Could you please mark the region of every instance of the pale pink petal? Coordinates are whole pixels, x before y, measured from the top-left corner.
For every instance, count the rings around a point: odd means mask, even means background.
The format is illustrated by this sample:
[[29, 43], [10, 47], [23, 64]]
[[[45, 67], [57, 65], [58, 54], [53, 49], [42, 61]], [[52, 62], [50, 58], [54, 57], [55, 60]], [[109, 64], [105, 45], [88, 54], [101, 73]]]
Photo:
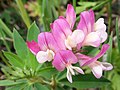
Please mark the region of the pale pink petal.
[[40, 47], [38, 46], [38, 42], [37, 44], [34, 40], [30, 42], [28, 41], [27, 40], [27, 45], [31, 52], [35, 55], [40, 51]]
[[85, 39], [83, 43], [83, 46], [89, 46], [98, 47], [100, 44], [100, 39], [99, 35], [95, 32], [92, 32], [88, 34]]
[[66, 12], [66, 19], [69, 24], [71, 29], [74, 27], [75, 19], [76, 21], [76, 16], [73, 6], [70, 4], [68, 4]]
[[106, 71], [110, 70], [114, 69], [113, 68], [112, 64], [105, 62], [101, 62], [102, 65], [102, 69]]
[[47, 57], [48, 55], [48, 53], [44, 51], [39, 51], [36, 56], [37, 60], [39, 63], [43, 63], [49, 60]]
[[45, 33], [47, 32], [43, 32], [39, 34], [38, 37], [38, 44], [40, 48], [42, 51], [46, 51], [48, 48], [48, 46], [46, 40]]
[[74, 30], [71, 36], [72, 38], [76, 43], [76, 44], [81, 43], [84, 39], [85, 36], [82, 30]]
[[104, 32], [100, 31], [96, 31], [98, 34], [100, 38], [102, 44], [105, 40], [106, 42], [106, 40], [108, 36], [107, 32], [102, 31]]
[[71, 50], [63, 50], [59, 52], [61, 56], [62, 57], [64, 62], [67, 64], [74, 64], [78, 62], [78, 59], [77, 58]]
[[95, 19], [94, 11], [92, 9], [90, 10], [89, 11], [91, 23], [91, 31], [94, 31], [94, 27]]
[[58, 47], [58, 43], [54, 40], [56, 39], [54, 38], [52, 33], [49, 32], [45, 32], [45, 37], [47, 45], [49, 49], [54, 51], [55, 52], [59, 51], [61, 49]]
[[72, 83], [72, 76], [68, 68], [67, 71], [67, 78], [70, 83]]
[[92, 60], [87, 61], [89, 62], [84, 63], [84, 65], [88, 65], [94, 62], [105, 54], [106, 51], [108, 50], [109, 46], [108, 44], [104, 44], [102, 47], [101, 51], [94, 57], [90, 59]]
[[91, 68], [93, 73], [96, 78], [100, 78], [102, 75], [102, 71], [103, 73], [102, 69], [101, 64], [97, 63], [91, 63], [93, 64], [89, 67]]
[[59, 19], [65, 19], [65, 17], [63, 16], [59, 16]]
[[87, 34], [91, 32], [92, 30], [91, 21], [91, 17], [89, 11], [85, 11], [81, 13], [80, 17], [80, 21], [77, 27], [77, 29], [83, 30], [85, 34]]
[[91, 60], [91, 57], [88, 56], [83, 54], [77, 53], [75, 54], [79, 61], [80, 65], [81, 66], [82, 66], [90, 60]]
[[66, 37], [72, 33], [72, 32], [68, 23], [65, 19], [58, 19], [54, 21], [54, 26], [58, 28], [54, 28], [54, 29], [58, 29], [62, 31]]
[[66, 64], [60, 54], [61, 53], [56, 53], [54, 57], [54, 59], [52, 63], [53, 66], [59, 71], [63, 71], [65, 68], [65, 64]]

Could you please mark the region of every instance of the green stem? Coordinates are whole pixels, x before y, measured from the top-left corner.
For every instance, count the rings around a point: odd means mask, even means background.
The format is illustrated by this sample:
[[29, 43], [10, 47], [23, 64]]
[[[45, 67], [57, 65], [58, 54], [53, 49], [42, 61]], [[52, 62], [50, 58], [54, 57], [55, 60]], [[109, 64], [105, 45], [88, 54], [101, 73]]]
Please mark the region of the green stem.
[[13, 38], [13, 34], [10, 29], [6, 26], [4, 22], [0, 19], [0, 27], [2, 27], [2, 28], [7, 35], [12, 38]]
[[76, 0], [73, 0], [73, 5], [75, 12], [76, 10]]
[[112, 0], [109, 0], [108, 7], [108, 34], [110, 35], [111, 26], [112, 22], [112, 9], [111, 8], [112, 4]]
[[23, 4], [22, 0], [16, 0], [16, 2], [20, 11], [21, 16], [27, 27], [28, 29], [30, 25], [30, 20], [26, 11]]

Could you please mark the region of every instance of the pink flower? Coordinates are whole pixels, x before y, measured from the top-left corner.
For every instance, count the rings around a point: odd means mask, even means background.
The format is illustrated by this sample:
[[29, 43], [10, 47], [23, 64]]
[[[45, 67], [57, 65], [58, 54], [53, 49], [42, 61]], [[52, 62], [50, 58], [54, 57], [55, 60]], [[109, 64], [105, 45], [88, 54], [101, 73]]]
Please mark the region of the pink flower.
[[37, 60], [39, 63], [43, 63], [47, 61], [51, 61], [54, 57], [55, 53], [59, 51], [60, 49], [57, 44], [52, 34], [48, 32], [42, 32], [44, 33], [40, 33], [38, 36], [38, 43], [34, 42], [36, 41], [28, 42], [27, 43], [28, 47], [33, 54], [36, 55]]
[[77, 47], [77, 44], [81, 43], [83, 41], [84, 37], [84, 32], [81, 30], [79, 30], [77, 29], [72, 32], [72, 28], [73, 29], [76, 18], [76, 15], [74, 9], [72, 5], [68, 4], [67, 10], [66, 13], [66, 18], [65, 18], [62, 16], [59, 17], [59, 19], [55, 20], [51, 25], [52, 32], [57, 42], [58, 41], [60, 45], [60, 46], [64, 48], [64, 49], [69, 48], [67, 49], [72, 50], [72, 48]]
[[107, 50], [108, 50], [109, 46], [108, 44], [104, 44], [102, 47], [101, 51], [94, 57], [91, 57], [78, 53], [76, 55], [79, 60], [80, 66], [89, 66], [92, 70], [93, 73], [96, 78], [100, 78], [102, 75], [103, 70], [108, 71], [106, 70], [110, 70], [114, 67], [109, 63], [105, 62], [100, 62], [96, 60], [98, 59], [104, 55]]
[[94, 13], [91, 9], [90, 11], [85, 11], [80, 14], [80, 21], [77, 27], [77, 29], [79, 29], [83, 31], [85, 35], [84, 41], [80, 44], [79, 44], [78, 48], [80, 48], [82, 46], [90, 46], [97, 47], [101, 44], [99, 43], [102, 43], [107, 39], [106, 26], [104, 23], [104, 19], [102, 18], [98, 19], [96, 23], [95, 20]]
[[66, 66], [67, 70], [67, 77], [68, 81], [72, 83], [72, 75], [76, 75], [75, 74], [74, 70], [79, 73], [84, 74], [83, 70], [81, 68], [74, 66], [72, 66], [72, 64], [76, 64], [78, 61], [77, 57], [74, 55], [72, 51], [68, 50], [63, 50], [57, 53], [56, 54], [52, 63], [55, 68], [59, 71], [63, 71], [65, 68]]

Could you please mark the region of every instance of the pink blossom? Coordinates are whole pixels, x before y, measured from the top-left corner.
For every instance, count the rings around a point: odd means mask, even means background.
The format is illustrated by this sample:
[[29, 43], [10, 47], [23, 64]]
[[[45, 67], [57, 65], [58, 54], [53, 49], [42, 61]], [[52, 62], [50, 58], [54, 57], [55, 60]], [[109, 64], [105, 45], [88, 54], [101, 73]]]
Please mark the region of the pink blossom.
[[63, 71], [66, 67], [67, 69], [67, 77], [68, 81], [72, 83], [72, 75], [76, 75], [75, 74], [74, 70], [79, 73], [84, 74], [83, 70], [81, 68], [74, 66], [72, 66], [72, 64], [76, 64], [78, 61], [77, 57], [74, 55], [72, 51], [68, 50], [63, 50], [57, 53], [56, 54], [52, 63], [55, 68], [59, 71]]
[[82, 46], [90, 46], [97, 47], [101, 44], [99, 43], [102, 43], [107, 39], [106, 26], [104, 23], [104, 19], [103, 18], [99, 18], [96, 23], [95, 20], [95, 19], [93, 10], [89, 10], [91, 11], [85, 11], [80, 14], [80, 22], [78, 24], [77, 29], [79, 29], [83, 31], [85, 35], [84, 40], [81, 44], [78, 45], [78, 49], [79, 48]]
[[77, 47], [77, 44], [81, 43], [83, 41], [84, 37], [84, 32], [81, 30], [79, 30], [77, 29], [72, 32], [73, 27], [74, 27], [76, 16], [74, 9], [72, 5], [68, 4], [68, 6], [66, 12], [66, 18], [65, 18], [62, 16], [59, 17], [59, 19], [55, 20], [51, 25], [52, 32], [56, 40], [57, 41], [61, 44], [59, 45], [65, 49], [68, 48], [66, 49], [73, 50], [71, 49]]
[[114, 67], [109, 63], [105, 62], [101, 62], [97, 61], [98, 59], [104, 55], [107, 50], [108, 50], [109, 46], [108, 44], [104, 44], [102, 47], [101, 51], [94, 57], [87, 56], [82, 54], [78, 53], [76, 55], [79, 61], [81, 67], [82, 66], [89, 66], [92, 70], [93, 73], [96, 78], [100, 78], [102, 76], [102, 72], [103, 70], [108, 71], [106, 70], [110, 70]]
[[40, 63], [44, 63], [44, 62], [53, 60], [55, 53], [59, 51], [60, 49], [57, 44], [52, 34], [48, 32], [42, 32], [44, 33], [40, 33], [38, 36], [38, 43], [34, 42], [36, 41], [28, 42], [27, 43], [28, 47], [32, 53], [36, 55], [37, 61]]

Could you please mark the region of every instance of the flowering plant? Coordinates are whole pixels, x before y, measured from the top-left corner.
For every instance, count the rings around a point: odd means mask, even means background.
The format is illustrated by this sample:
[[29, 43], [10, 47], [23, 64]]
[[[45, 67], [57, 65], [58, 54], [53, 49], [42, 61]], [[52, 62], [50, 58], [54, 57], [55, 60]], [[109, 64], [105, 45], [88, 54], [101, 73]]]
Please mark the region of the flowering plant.
[[[9, 74], [8, 75], [8, 79], [10, 80], [4, 80], [0, 82], [1, 84], [0, 85], [2, 85], [11, 86], [7, 88], [10, 89], [10, 88], [14, 89], [14, 85], [18, 85], [19, 89], [23, 89], [27, 90], [31, 89], [40, 90], [40, 89], [45, 90], [52, 88], [52, 90], [68, 90], [71, 88], [90, 88], [97, 87], [105, 85], [109, 83], [109, 80], [108, 80], [103, 77], [102, 78], [103, 71], [111, 70], [113, 67], [110, 63], [98, 61], [106, 52], [109, 48], [109, 44], [103, 44], [106, 40], [107, 39], [106, 26], [104, 23], [104, 19], [102, 18], [98, 19], [95, 23], [95, 18], [93, 10], [85, 11], [81, 12], [80, 16], [80, 20], [77, 24], [76, 19], [76, 15], [73, 6], [70, 4], [68, 4], [66, 12], [66, 17], [61, 16], [57, 19], [50, 25], [51, 31], [49, 32], [39, 32], [39, 29], [35, 23], [35, 22], [31, 25], [27, 34], [27, 41], [25, 42], [18, 32], [14, 29], [13, 33], [14, 47], [16, 51], [17, 55], [10, 52], [3, 52], [6, 57], [9, 61], [11, 65], [10, 68], [4, 66], [3, 72], [4, 71], [6, 70]], [[93, 74], [94, 75], [90, 74], [89, 69]], [[8, 84], [5, 83], [8, 82]]]
[[[100, 78], [102, 75], [102, 71], [105, 70], [110, 70], [112, 69], [112, 65], [110, 63], [104, 62], [100, 62], [96, 60], [103, 56], [109, 47], [109, 45], [107, 44], [103, 44], [101, 50], [96, 56], [92, 57], [86, 55], [81, 52], [80, 50], [86, 46], [88, 46], [99, 47], [101, 43], [102, 43], [107, 39], [106, 26], [104, 23], [104, 19], [102, 18], [98, 19], [97, 22], [95, 22], [94, 13], [92, 10], [88, 11], [85, 11], [80, 14], [80, 21], [78, 24], [76, 29], [74, 30], [73, 28], [75, 24], [76, 16], [74, 9], [72, 5], [68, 4], [66, 12], [66, 18], [65, 18], [62, 16], [61, 16], [51, 24], [51, 32], [43, 32], [38, 35], [38, 43], [34, 41], [29, 42], [29, 40], [27, 43], [28, 47], [32, 53], [36, 56], [37, 61], [41, 64], [42, 63], [48, 62], [52, 62], [53, 67], [54, 67], [59, 71], [64, 71], [65, 68], [67, 68], [67, 75], [66, 75], [69, 82], [72, 83], [72, 75], [76, 75], [74, 74], [77, 73], [84, 74], [84, 71], [80, 67], [87, 66], [91, 68], [93, 73], [96, 78]], [[77, 64], [75, 63], [79, 63], [81, 65], [78, 67], [73, 65]]]

